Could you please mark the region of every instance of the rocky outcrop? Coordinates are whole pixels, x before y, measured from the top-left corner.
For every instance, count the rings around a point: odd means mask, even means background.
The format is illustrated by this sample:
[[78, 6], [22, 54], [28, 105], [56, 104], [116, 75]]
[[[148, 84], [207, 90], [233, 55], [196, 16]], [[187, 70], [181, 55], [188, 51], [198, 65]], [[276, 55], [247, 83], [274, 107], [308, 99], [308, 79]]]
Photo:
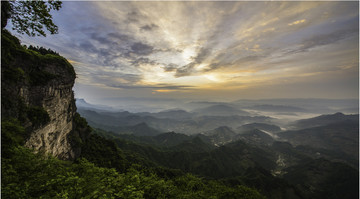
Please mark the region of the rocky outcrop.
[[53, 85], [48, 87], [38, 88], [32, 90], [27, 94], [21, 96], [25, 97], [34, 96], [40, 101], [34, 101], [42, 107], [49, 115], [50, 121], [39, 128], [33, 130], [25, 145], [38, 151], [42, 150], [62, 159], [74, 159], [78, 155], [71, 145], [69, 139], [69, 135], [74, 128], [73, 123], [73, 119], [76, 109], [74, 102], [74, 96], [72, 90], [72, 85]]
[[1, 72], [2, 78], [2, 83], [1, 87], [2, 93], [2, 118], [14, 118], [20, 121], [26, 129], [27, 133], [25, 140], [25, 146], [33, 149], [51, 154], [61, 159], [74, 159], [80, 155], [80, 147], [75, 147], [71, 137], [72, 134], [80, 133], [75, 131], [74, 117], [76, 113], [76, 106], [72, 89], [76, 76], [73, 68], [66, 59], [54, 53], [46, 54], [41, 54], [33, 50], [30, 50], [25, 47], [21, 46], [19, 40], [6, 31], [2, 31], [2, 68]]

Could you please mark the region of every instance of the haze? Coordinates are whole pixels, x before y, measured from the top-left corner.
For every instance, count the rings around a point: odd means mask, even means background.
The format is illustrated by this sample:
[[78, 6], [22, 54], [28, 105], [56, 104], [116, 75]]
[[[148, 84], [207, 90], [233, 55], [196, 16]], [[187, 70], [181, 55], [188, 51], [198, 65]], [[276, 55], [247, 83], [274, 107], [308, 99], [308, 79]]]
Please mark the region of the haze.
[[216, 100], [225, 101], [244, 99], [279, 98], [320, 98], [343, 99], [349, 98], [358, 99], [359, 93], [359, 2], [353, 2], [69, 2], [65, 1], [60, 11], [53, 13], [54, 22], [59, 26], [59, 34], [32, 38], [22, 35], [21, 40], [26, 44], [38, 45], [53, 49], [68, 59], [73, 65], [77, 73], [77, 78], [74, 90], [77, 98], [83, 98], [90, 103], [103, 104], [110, 104], [126, 97], [130, 99], [164, 99]]

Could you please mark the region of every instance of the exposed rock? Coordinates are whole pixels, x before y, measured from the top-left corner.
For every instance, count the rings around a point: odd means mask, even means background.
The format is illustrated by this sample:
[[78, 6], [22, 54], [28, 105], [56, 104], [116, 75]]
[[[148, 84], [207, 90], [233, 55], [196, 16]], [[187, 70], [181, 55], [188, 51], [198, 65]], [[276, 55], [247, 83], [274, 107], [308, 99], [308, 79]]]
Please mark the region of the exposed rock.
[[53, 155], [61, 159], [74, 159], [80, 155], [80, 146], [75, 147], [70, 134], [79, 134], [75, 129], [74, 116], [76, 112], [76, 106], [72, 89], [76, 76], [73, 68], [67, 60], [60, 56], [52, 54], [46, 54], [44, 55], [21, 46], [19, 40], [6, 31], [2, 31], [2, 68], [1, 72], [2, 78], [2, 83], [1, 87], [2, 95], [2, 101], [1, 105], [2, 111], [2, 118], [15, 118], [19, 120], [27, 130], [28, 134], [25, 145], [38, 151], [43, 151]]
[[28, 97], [36, 96], [39, 101], [34, 101], [46, 110], [50, 118], [50, 122], [40, 128], [34, 130], [31, 134], [25, 145], [38, 151], [43, 150], [61, 159], [73, 159], [77, 156], [76, 152], [72, 148], [70, 142], [68, 138], [68, 134], [74, 129], [73, 122], [73, 117], [76, 111], [76, 108], [74, 102], [74, 95], [71, 89], [72, 85], [63, 86], [59, 85], [53, 85], [52, 87], [42, 88], [43, 89], [36, 88], [29, 93]]

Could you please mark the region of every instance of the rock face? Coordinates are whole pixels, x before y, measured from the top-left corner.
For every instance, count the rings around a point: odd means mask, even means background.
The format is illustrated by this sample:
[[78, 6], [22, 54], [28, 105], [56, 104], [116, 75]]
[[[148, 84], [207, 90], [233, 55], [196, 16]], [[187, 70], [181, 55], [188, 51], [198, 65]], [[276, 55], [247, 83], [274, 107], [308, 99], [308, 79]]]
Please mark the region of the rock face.
[[50, 119], [50, 122], [33, 131], [30, 136], [30, 137], [26, 142], [25, 146], [32, 148], [38, 151], [43, 150], [61, 159], [73, 159], [78, 155], [73, 149], [68, 138], [69, 133], [74, 129], [73, 123], [73, 119], [76, 109], [74, 102], [74, 96], [71, 83], [68, 85], [52, 85], [48, 87], [31, 89], [29, 93], [22, 95], [25, 98], [34, 96], [39, 99], [32, 101], [44, 108], [49, 115]]
[[80, 148], [74, 146], [71, 140], [71, 134], [76, 134], [75, 127], [74, 118], [76, 111], [74, 96], [72, 89], [76, 76], [73, 68], [66, 59], [56, 54], [43, 54], [27, 49], [21, 45], [17, 38], [4, 31], [2, 33], [2, 68], [1, 72], [2, 78], [2, 83], [1, 87], [2, 93], [2, 118], [14, 118], [20, 121], [27, 131], [25, 146], [51, 154], [61, 159], [74, 159], [80, 155]]

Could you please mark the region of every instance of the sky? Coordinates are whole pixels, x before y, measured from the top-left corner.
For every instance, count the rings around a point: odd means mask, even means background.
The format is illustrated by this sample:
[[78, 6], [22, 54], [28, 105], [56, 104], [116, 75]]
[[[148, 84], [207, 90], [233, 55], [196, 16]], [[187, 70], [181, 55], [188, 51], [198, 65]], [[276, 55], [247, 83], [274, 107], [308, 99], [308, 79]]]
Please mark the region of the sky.
[[281, 98], [359, 98], [359, 2], [269, 2], [160, 2], [104, 2], [64, 1], [61, 10], [52, 13], [54, 22], [59, 28], [59, 34], [42, 37], [30, 37], [19, 35], [23, 43], [51, 48], [66, 58], [75, 68], [77, 75], [74, 91], [77, 98], [83, 98], [89, 102], [101, 104], [109, 103], [109, 99], [115, 100], [120, 98], [135, 99], [142, 98], [169, 99], [217, 100], [224, 101], [244, 99]]

